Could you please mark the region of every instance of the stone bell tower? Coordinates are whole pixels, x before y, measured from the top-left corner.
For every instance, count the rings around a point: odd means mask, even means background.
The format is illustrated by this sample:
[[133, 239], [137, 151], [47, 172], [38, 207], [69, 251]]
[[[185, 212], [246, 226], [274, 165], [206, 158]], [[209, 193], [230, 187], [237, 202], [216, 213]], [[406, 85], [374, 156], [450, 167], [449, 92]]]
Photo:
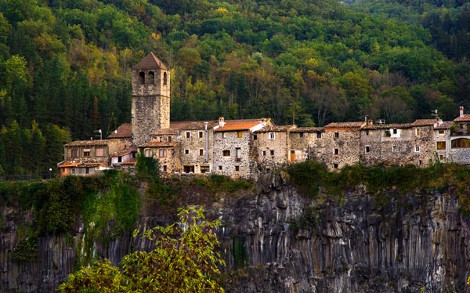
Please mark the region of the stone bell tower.
[[153, 53], [149, 53], [133, 68], [132, 73], [132, 122], [133, 144], [138, 145], [149, 141], [152, 134], [161, 129], [170, 128], [170, 71]]

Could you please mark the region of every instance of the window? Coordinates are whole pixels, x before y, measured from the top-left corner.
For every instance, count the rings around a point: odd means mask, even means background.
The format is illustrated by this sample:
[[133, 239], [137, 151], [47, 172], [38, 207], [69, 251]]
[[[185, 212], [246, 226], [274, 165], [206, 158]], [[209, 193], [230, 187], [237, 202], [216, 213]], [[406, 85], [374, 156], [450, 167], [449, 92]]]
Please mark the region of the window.
[[230, 156], [230, 150], [223, 150], [223, 156], [225, 157]]
[[159, 156], [160, 158], [168, 156], [167, 155], [167, 150], [165, 149], [160, 149], [159, 152]]
[[242, 138], [243, 134], [241, 131], [238, 131], [237, 133], [237, 137], [240, 138]]
[[152, 157], [153, 155], [152, 150], [150, 149], [145, 149], [144, 151], [145, 157]]
[[395, 145], [393, 145], [392, 148], [392, 152], [397, 152], [398, 150], [397, 146]]
[[321, 132], [317, 132], [317, 133], [316, 137], [319, 138], [323, 137], [322, 136]]
[[77, 149], [72, 149], [71, 152], [71, 157], [73, 158], [77, 158], [78, 157], [78, 153]]
[[333, 166], [334, 169], [338, 169], [338, 164], [336, 163], [334, 163]]
[[194, 165], [185, 165], [184, 168], [184, 173], [194, 173]]
[[415, 146], [415, 152], [420, 152], [420, 150], [419, 146]]
[[369, 130], [365, 130], [367, 131], [365, 133], [367, 137], [369, 134]]
[[200, 130], [198, 134], [199, 138], [203, 138], [203, 132], [201, 131]]
[[186, 138], [189, 140], [191, 137], [191, 133], [190, 132], [186, 132]]
[[85, 174], [89, 174], [90, 170], [89, 171], [89, 167], [86, 167], [85, 172]]
[[118, 156], [118, 163], [122, 162], [122, 156]]
[[422, 164], [422, 160], [419, 160], [418, 163], [420, 167]]
[[184, 151], [187, 156], [190, 152], [189, 149], [185, 149], [185, 151]]
[[155, 76], [154, 72], [153, 71], [149, 71], [148, 76], [148, 83], [150, 84], [154, 84], [155, 82], [154, 76]]
[[392, 132], [393, 134], [397, 134], [398, 133], [398, 129], [393, 129]]
[[163, 77], [163, 85], [166, 86], [167, 85], [167, 81], [168, 77], [167, 76], [167, 72], [164, 72]]
[[438, 141], [437, 144], [437, 150], [445, 150], [446, 148], [446, 141]]
[[83, 156], [86, 157], [90, 157], [90, 149], [84, 149], [83, 152]]
[[451, 141], [451, 148], [470, 148], [470, 139], [464, 138], [459, 138]]
[[442, 135], [446, 132], [444, 130], [440, 130], [437, 132], [441, 135]]
[[222, 134], [222, 138], [226, 138], [226, 132], [223, 132]]
[[335, 148], [334, 150], [334, 154], [337, 155], [339, 154], [339, 149]]
[[254, 134], [253, 137], [254, 140], [257, 140], [257, 134]]
[[102, 148], [97, 148], [95, 151], [96, 156], [99, 157], [104, 156], [104, 149]]
[[269, 135], [269, 139], [274, 140], [275, 138], [275, 133], [274, 132], [270, 132]]
[[221, 170], [222, 170], [222, 166], [218, 166], [218, 169]]
[[206, 173], [210, 172], [210, 167], [206, 165], [204, 165], [200, 167], [201, 174], [202, 173]]
[[235, 171], [237, 171], [237, 173], [240, 169], [240, 167], [239, 166], [235, 166]]
[[370, 151], [370, 146], [365, 146], [365, 153], [369, 153]]
[[440, 154], [442, 155], [439, 155], [439, 158], [442, 162], [444, 159], [444, 155]]
[[143, 72], [139, 72], [139, 84], [145, 84], [145, 73]]
[[199, 154], [200, 156], [204, 156], [204, 149], [199, 149]]
[[275, 153], [274, 150], [270, 150], [270, 155], [273, 156], [274, 156]]
[[266, 151], [262, 151], [262, 156], [266, 156]]
[[163, 171], [166, 172], [167, 172], [167, 165], [163, 165]]
[[304, 133], [300, 132], [299, 134], [299, 138], [301, 138], [301, 140], [304, 136]]
[[415, 130], [415, 134], [416, 136], [420, 136], [421, 132], [421, 129], [420, 128], [416, 128]]
[[334, 138], [339, 138], [339, 132], [335, 132], [334, 134]]
[[241, 148], [236, 148], [236, 161], [241, 161], [242, 155]]

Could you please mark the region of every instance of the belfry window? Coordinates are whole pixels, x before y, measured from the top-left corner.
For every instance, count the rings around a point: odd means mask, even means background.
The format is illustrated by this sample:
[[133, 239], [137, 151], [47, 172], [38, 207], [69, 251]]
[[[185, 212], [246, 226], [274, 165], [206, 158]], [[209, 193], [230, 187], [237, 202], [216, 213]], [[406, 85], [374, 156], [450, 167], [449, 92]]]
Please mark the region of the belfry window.
[[167, 74], [168, 73], [164, 72], [163, 77], [163, 85], [166, 86], [167, 84], [167, 80], [168, 76], [167, 78]]
[[143, 72], [139, 72], [139, 84], [145, 84], [145, 73]]
[[148, 83], [150, 84], [154, 84], [155, 82], [155, 78], [154, 80], [155, 75], [153, 71], [149, 71], [148, 76]]

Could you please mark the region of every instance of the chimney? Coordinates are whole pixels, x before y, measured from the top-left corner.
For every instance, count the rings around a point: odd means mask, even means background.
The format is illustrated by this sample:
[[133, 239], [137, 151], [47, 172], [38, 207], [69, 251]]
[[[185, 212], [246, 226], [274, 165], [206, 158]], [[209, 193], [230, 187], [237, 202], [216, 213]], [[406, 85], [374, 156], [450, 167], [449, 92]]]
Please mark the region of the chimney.
[[225, 125], [224, 118], [225, 117], [219, 117], [219, 127], [223, 127]]
[[373, 120], [368, 120], [367, 123], [367, 125], [372, 126], [373, 124]]
[[459, 108], [460, 113], [459, 117], [464, 117], [464, 108], [465, 107], [461, 106]]

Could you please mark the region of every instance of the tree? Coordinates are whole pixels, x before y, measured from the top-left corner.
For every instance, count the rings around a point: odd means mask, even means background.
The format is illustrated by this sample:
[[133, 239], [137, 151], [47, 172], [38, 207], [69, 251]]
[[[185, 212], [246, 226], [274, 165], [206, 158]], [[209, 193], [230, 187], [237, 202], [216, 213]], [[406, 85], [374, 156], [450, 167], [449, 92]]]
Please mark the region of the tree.
[[[67, 281], [57, 288], [63, 292], [211, 292], [224, 292], [223, 288], [217, 283], [215, 277], [221, 273], [219, 267], [225, 265], [220, 253], [215, 250], [219, 245], [215, 231], [220, 224], [219, 220], [211, 221], [205, 220], [202, 208], [189, 207], [181, 210], [178, 215], [180, 221], [169, 226], [163, 227], [159, 226], [144, 232], [142, 236], [151, 241], [155, 241], [155, 249], [149, 252], [143, 251], [137, 251], [125, 256], [121, 263], [121, 269], [111, 264], [109, 260], [100, 261], [88, 267], [84, 267], [69, 276]], [[140, 232], [136, 231], [134, 237]]]

